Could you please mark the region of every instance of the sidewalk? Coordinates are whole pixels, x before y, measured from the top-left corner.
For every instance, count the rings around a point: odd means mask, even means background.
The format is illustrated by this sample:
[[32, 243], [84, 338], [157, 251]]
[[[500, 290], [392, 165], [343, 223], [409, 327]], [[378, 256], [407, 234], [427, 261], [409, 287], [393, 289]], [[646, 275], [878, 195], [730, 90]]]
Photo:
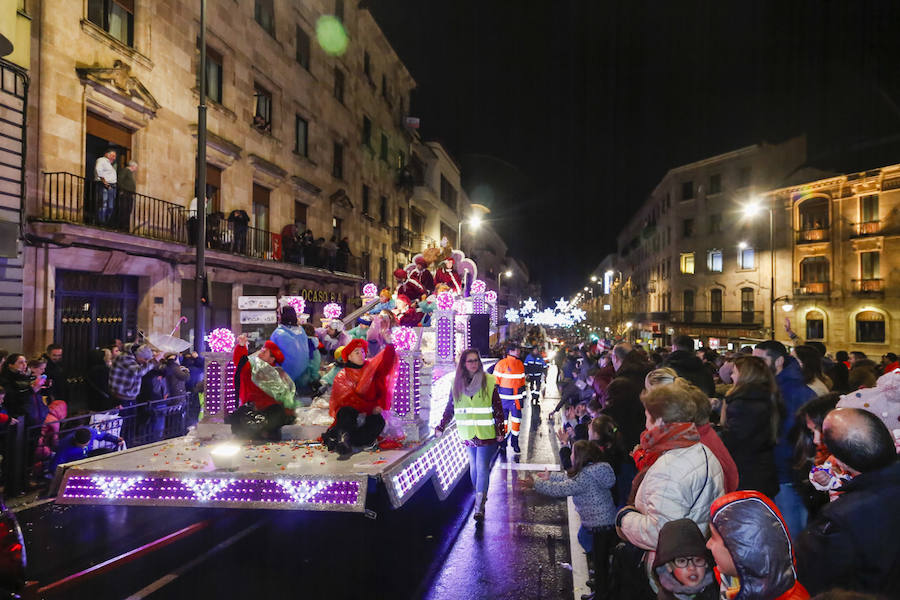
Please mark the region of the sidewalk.
[[545, 417], [560, 399], [554, 385], [555, 371], [551, 370], [546, 397], [541, 399], [541, 406], [533, 411], [529, 405], [524, 408], [520, 441], [522, 455], [516, 455], [509, 449], [498, 457], [492, 470], [484, 525], [477, 528], [471, 517], [471, 510], [426, 598], [430, 600], [446, 600], [463, 598], [522, 599], [551, 599], [568, 600], [588, 591], [583, 585], [587, 570], [583, 552], [578, 547], [573, 556], [583, 564], [581, 570], [576, 563], [575, 579], [581, 587], [573, 591], [573, 574], [560, 563], [572, 563], [569, 515], [570, 511], [566, 501], [545, 497], [521, 489], [517, 481], [528, 472], [558, 469], [558, 449], [554, 426]]

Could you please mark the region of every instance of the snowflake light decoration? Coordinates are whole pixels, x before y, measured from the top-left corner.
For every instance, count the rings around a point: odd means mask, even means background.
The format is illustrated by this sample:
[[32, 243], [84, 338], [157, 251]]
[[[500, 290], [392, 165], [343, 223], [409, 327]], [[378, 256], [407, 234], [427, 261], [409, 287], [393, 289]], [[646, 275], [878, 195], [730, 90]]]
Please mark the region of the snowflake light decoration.
[[442, 292], [438, 294], [437, 302], [438, 310], [448, 311], [452, 309], [454, 303], [454, 299], [453, 295], [449, 292]]
[[236, 339], [233, 333], [228, 328], [218, 328], [209, 332], [204, 338], [209, 347], [212, 352], [230, 352], [234, 347]]
[[586, 317], [586, 312], [579, 308], [573, 308], [570, 312], [570, 316], [573, 321], [578, 322], [584, 321]]
[[521, 313], [526, 314], [533, 312], [537, 309], [537, 302], [531, 298], [526, 299], [528, 300], [523, 301], [521, 308]]
[[486, 289], [486, 285], [484, 281], [480, 279], [476, 279], [472, 284], [471, 289], [472, 293], [478, 294], [480, 293], [484, 293]]
[[395, 348], [399, 351], [409, 351], [413, 349], [417, 341], [417, 334], [414, 328], [402, 326], [392, 328], [392, 338]]
[[340, 305], [336, 303], [330, 303], [325, 305], [323, 309], [323, 313], [326, 318], [331, 319], [339, 319], [342, 313], [342, 309]]
[[519, 311], [515, 309], [507, 309], [505, 313], [505, 317], [508, 322], [514, 323], [518, 322], [520, 317], [519, 315]]
[[496, 291], [492, 290], [488, 290], [485, 294], [485, 300], [489, 303], [494, 304], [492, 303], [496, 303], [498, 296]]
[[378, 295], [378, 288], [376, 284], [371, 282], [364, 285], [362, 290], [363, 296], [368, 297], [374, 297]]

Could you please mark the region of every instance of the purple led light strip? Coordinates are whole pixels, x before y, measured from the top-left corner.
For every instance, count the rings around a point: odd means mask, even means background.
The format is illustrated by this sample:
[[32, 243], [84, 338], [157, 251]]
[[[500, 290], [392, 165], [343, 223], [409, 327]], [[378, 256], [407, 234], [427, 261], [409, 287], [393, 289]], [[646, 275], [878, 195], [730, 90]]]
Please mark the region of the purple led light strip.
[[234, 385], [234, 375], [236, 368], [233, 363], [228, 363], [225, 370], [224, 389], [224, 405], [226, 414], [231, 414], [237, 409], [237, 400]]
[[216, 415], [220, 413], [222, 405], [221, 390], [222, 383], [221, 364], [216, 361], [208, 361], [206, 368], [205, 414], [210, 415]]
[[150, 501], [184, 503], [218, 503], [241, 504], [258, 503], [331, 505], [352, 505], [358, 502], [361, 482], [353, 480], [315, 480], [182, 477], [72, 475], [67, 478], [64, 488], [59, 495], [60, 501], [73, 500], [95, 500], [99, 503], [117, 503], [127, 504], [131, 501]]
[[418, 484], [434, 472], [437, 476], [440, 490], [445, 493], [449, 490], [461, 474], [468, 466], [467, 453], [460, 440], [455, 426], [451, 426], [426, 452], [402, 468], [397, 474], [390, 477], [390, 483], [393, 487], [394, 494], [399, 502], [416, 489]]

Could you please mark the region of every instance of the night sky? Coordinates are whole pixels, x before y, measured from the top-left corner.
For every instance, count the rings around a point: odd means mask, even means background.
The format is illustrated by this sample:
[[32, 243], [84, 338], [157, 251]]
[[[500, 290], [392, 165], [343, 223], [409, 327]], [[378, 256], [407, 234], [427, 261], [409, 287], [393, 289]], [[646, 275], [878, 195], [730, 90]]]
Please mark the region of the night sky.
[[515, 256], [525, 259], [535, 279], [543, 283], [545, 299], [580, 290], [592, 268], [615, 247], [615, 237], [632, 213], [671, 167], [765, 140], [775, 142], [806, 132], [811, 164], [842, 170], [871, 168], [900, 161], [900, 7], [900, 2], [715, 0], [621, 0], [615, 3], [599, 0], [363, 0], [418, 83], [410, 114], [421, 118], [422, 138], [440, 140], [460, 163], [469, 198], [492, 207], [491, 217]]

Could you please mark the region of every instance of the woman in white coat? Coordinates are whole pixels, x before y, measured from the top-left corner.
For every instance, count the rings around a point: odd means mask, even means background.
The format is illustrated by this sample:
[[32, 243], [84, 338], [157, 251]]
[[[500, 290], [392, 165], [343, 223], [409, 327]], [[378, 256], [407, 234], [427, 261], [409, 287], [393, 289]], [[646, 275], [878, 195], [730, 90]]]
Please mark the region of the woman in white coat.
[[713, 501], [724, 494], [724, 478], [721, 466], [714, 454], [700, 442], [700, 436], [693, 422], [696, 408], [689, 390], [690, 383], [679, 380], [672, 384], [656, 387], [642, 397], [646, 418], [646, 430], [642, 433], [640, 444], [632, 455], [639, 470], [632, 487], [632, 503], [619, 510], [616, 523], [620, 536], [635, 546], [648, 552], [646, 564], [652, 564], [660, 530], [665, 523], [678, 519], [688, 518], [696, 522], [704, 534], [708, 533], [710, 507]]

